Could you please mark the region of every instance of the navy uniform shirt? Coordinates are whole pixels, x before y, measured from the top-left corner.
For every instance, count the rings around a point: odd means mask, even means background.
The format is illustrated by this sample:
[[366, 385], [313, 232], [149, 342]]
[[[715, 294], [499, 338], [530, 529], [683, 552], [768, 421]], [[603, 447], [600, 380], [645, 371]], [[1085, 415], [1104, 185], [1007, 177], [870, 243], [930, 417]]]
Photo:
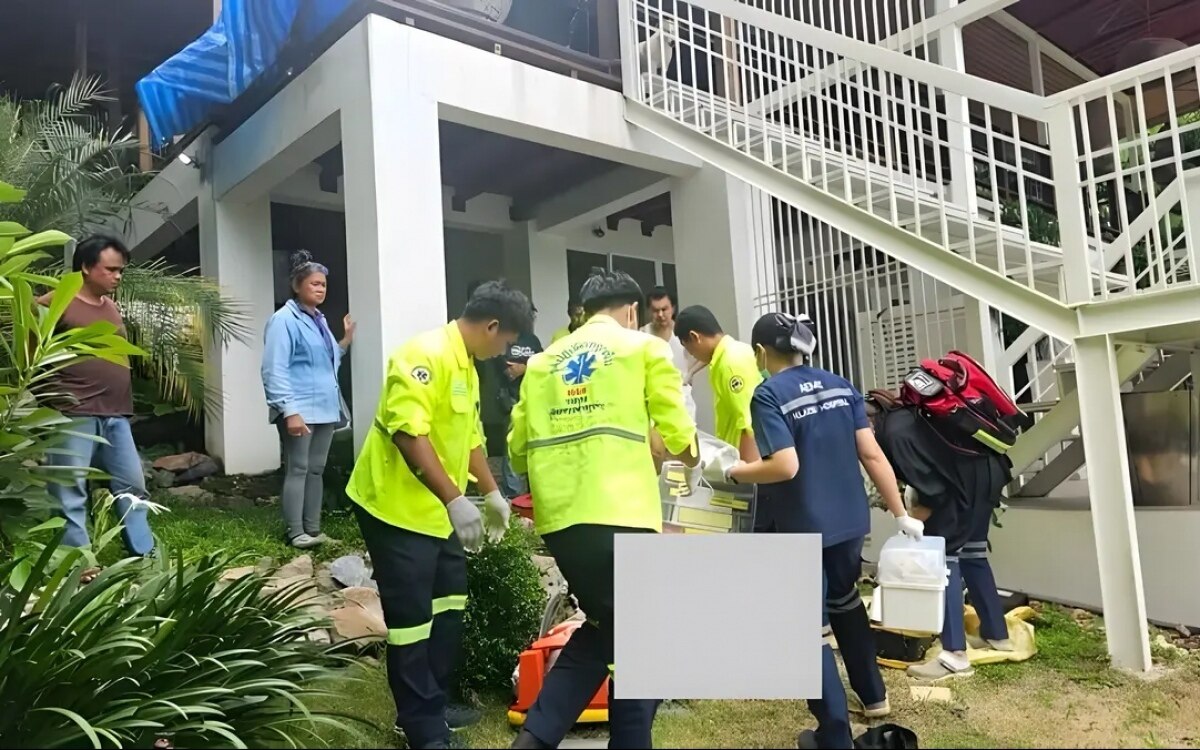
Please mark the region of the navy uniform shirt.
[[799, 460], [799, 471], [792, 480], [768, 486], [769, 502], [759, 511], [772, 514], [776, 530], [782, 533], [821, 533], [824, 547], [867, 536], [870, 527], [869, 502], [862, 478], [856, 442], [856, 430], [869, 428], [863, 397], [847, 380], [830, 372], [806, 365], [783, 370], [758, 386], [751, 403], [752, 424], [758, 448], [763, 458], [794, 446]]

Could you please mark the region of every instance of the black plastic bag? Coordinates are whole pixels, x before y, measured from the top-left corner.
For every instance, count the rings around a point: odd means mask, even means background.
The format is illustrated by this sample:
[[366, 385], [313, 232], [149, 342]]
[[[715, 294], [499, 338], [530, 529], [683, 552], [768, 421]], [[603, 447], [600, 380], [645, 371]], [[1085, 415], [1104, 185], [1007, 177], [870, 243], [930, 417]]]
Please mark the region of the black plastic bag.
[[866, 750], [900, 750], [919, 748], [916, 734], [910, 729], [891, 723], [872, 727], [854, 740], [854, 747]]

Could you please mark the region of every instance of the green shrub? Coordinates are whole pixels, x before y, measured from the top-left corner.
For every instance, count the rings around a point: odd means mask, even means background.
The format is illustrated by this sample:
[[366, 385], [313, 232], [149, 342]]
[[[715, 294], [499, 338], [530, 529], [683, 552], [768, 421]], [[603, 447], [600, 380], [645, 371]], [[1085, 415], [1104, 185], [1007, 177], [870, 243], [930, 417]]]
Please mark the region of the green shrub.
[[529, 556], [537, 549], [537, 535], [521, 526], [515, 517], [502, 543], [486, 545], [479, 553], [468, 557], [468, 603], [465, 613], [464, 656], [458, 686], [466, 692], [511, 688], [511, 677], [521, 651], [528, 647], [537, 634], [547, 599], [540, 583], [540, 572]]
[[105, 569], [90, 584], [80, 585], [82, 551], [70, 549], [55, 563], [61, 533], [32, 564], [24, 586], [13, 586], [9, 573], [19, 560], [0, 566], [0, 658], [0, 742], [5, 747], [150, 747], [158, 736], [170, 736], [177, 747], [262, 746], [266, 743], [292, 745], [322, 723], [344, 728], [334, 717], [307, 709], [306, 702], [323, 693], [312, 688], [346, 661], [309, 641], [308, 633], [323, 624], [301, 606], [302, 592], [295, 589], [271, 591], [261, 576], [251, 575], [226, 585], [220, 581], [224, 571], [238, 559], [220, 553], [195, 559], [123, 560]]

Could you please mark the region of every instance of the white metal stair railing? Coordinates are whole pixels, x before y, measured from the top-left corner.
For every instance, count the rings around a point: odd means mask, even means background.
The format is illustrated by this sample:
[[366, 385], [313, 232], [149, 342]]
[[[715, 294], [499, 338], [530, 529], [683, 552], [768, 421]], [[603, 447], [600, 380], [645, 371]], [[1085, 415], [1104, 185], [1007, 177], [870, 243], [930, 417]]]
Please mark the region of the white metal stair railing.
[[[702, 0], [668, 11], [655, 0], [622, 0], [622, 35], [671, 48], [679, 70], [689, 70], [691, 80], [646, 67], [655, 55], [624, 57], [626, 96], [656, 113], [927, 242], [1056, 301], [1068, 296], [1065, 286], [1075, 285], [1074, 302], [1200, 282], [1192, 272], [1196, 250], [1186, 223], [1170, 218], [1188, 204], [1187, 180], [1179, 180], [1180, 201], [1148, 198], [1143, 212], [1130, 211], [1122, 190], [1106, 204], [1103, 191], [1114, 182], [1142, 189], [1142, 195], [1157, 196], [1150, 172], [1183, 174], [1200, 153], [1178, 148], [1165, 157], [1149, 147], [1165, 139], [1186, 143], [1199, 124], [1169, 128], [1166, 136], [1120, 122], [1113, 98], [1143, 103], [1158, 68], [1143, 66], [1046, 99], [894, 51], [896, 33], [875, 45], [860, 39], [879, 37], [880, 30], [845, 34], [811, 24], [813, 3], [797, 14], [798, 3], [782, 4], [795, 19], [761, 7], [767, 0]], [[1063, 281], [1064, 249], [1033, 240], [1028, 210], [1032, 190], [1055, 202], [1067, 252], [1081, 255], [1073, 267], [1086, 275]], [[963, 194], [964, 174], [981, 164], [995, 196], [1002, 178], [1015, 178], [1016, 205], [1008, 210], [980, 211], [973, 194]], [[1121, 239], [1126, 263], [1114, 272], [1103, 259], [1115, 252], [1098, 239], [1112, 229], [1099, 219], [1103, 213], [1124, 228], [1137, 221], [1159, 238], [1138, 248], [1134, 230]], [[1125, 138], [1120, 148], [1143, 156], [1105, 162], [1103, 149], [1092, 149], [1093, 133], [1103, 129]], [[1195, 66], [1195, 54], [1163, 57], [1158, 78], [1173, 81]], [[967, 1], [933, 18], [916, 19], [924, 27], [987, 5]], [[1059, 136], [1054, 151], [1022, 135], [1043, 130]], [[1087, 120], [1097, 97], [1109, 103], [1107, 118]], [[1199, 103], [1176, 104], [1175, 90], [1167, 86], [1165, 97], [1171, 114]], [[1144, 110], [1127, 116], [1134, 125], [1150, 123]], [[1089, 137], [1077, 142], [1070, 127], [1077, 123]], [[1054, 166], [1036, 171], [1025, 167], [1032, 159]], [[971, 146], [973, 136], [987, 145], [982, 155]], [[968, 111], [982, 112], [982, 122], [971, 122]]]
[[[1020, 472], [1010, 491], [1010, 497], [1033, 498], [1045, 496], [1081, 469], [1084, 465], [1083, 444], [1076, 431], [1072, 430], [1070, 436], [1059, 443], [1058, 449], [1051, 451]], [[1174, 390], [1184, 386], [1191, 376], [1191, 362], [1186, 354], [1157, 351], [1143, 368], [1132, 377], [1129, 393], [1142, 393]]]

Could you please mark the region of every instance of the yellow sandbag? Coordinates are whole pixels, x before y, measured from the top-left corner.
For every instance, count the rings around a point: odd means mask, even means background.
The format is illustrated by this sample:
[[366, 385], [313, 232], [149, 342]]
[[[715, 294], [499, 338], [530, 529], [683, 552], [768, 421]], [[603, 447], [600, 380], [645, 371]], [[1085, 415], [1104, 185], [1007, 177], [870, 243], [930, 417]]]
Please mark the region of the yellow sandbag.
[[[974, 665], [991, 664], [1005, 662], [1022, 662], [1036, 655], [1037, 651], [1034, 626], [1029, 622], [1036, 614], [1032, 608], [1025, 606], [1013, 609], [1005, 615], [1005, 619], [1013, 651], [999, 651], [991, 648], [977, 649], [968, 647], [967, 654], [970, 663]], [[978, 615], [972, 606], [966, 605], [964, 609], [964, 622], [967, 635], [978, 635], [980, 622]], [[940, 643], [934, 645], [926, 656], [930, 659], [935, 658], [941, 651]]]

